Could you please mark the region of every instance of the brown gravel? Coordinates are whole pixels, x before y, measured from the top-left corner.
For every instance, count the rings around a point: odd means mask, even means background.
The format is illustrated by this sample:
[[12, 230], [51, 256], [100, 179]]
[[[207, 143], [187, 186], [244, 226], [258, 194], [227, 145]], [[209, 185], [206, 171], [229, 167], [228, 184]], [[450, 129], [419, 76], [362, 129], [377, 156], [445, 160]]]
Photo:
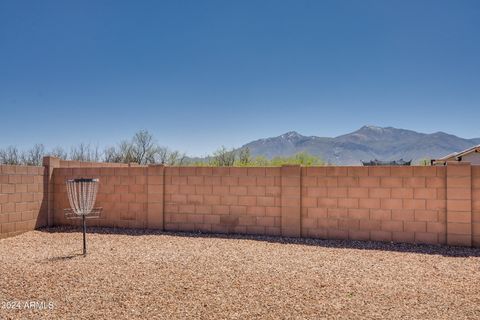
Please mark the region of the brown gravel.
[[[480, 249], [384, 244], [380, 243], [282, 239], [277, 238], [141, 232], [132, 230], [95, 229], [88, 235], [89, 253], [86, 257], [81, 256], [81, 234], [78, 230], [56, 228], [48, 230], [29, 232], [13, 238], [0, 240], [0, 319], [31, 318], [119, 319], [130, 318], [170, 319], [174, 318], [241, 319], [260, 318], [265, 319], [312, 319], [325, 318], [348, 319], [371, 318], [407, 319], [480, 319]], [[53, 303], [53, 309], [25, 308], [25, 302]], [[16, 309], [10, 309], [12, 300]]]

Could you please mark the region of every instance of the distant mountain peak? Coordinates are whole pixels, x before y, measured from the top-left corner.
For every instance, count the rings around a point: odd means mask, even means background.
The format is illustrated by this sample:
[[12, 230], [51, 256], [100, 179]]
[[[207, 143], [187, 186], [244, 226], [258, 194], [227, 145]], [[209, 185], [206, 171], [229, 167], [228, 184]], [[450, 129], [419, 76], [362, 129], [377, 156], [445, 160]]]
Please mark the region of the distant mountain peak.
[[279, 137], [286, 139], [290, 139], [299, 138], [305, 137], [304, 136], [295, 131], [290, 131], [288, 132], [283, 134]]
[[302, 135], [295, 131], [289, 131], [279, 136], [261, 139], [251, 142], [243, 146], [249, 148], [252, 155], [270, 158], [278, 156], [290, 156], [300, 152], [306, 152], [318, 156], [328, 163], [344, 165], [360, 165], [362, 160], [366, 161], [376, 159], [387, 161], [402, 159], [412, 159], [414, 163], [421, 159], [432, 158], [439, 158], [448, 154], [466, 149], [480, 143], [480, 139], [465, 139], [442, 132], [438, 132], [430, 134], [416, 132], [411, 130], [389, 127], [383, 127], [372, 125], [365, 125], [356, 131], [333, 138]]
[[379, 127], [381, 126], [370, 125], [366, 125], [362, 127], [361, 126], [360, 130], [367, 130], [382, 131], [388, 128]]

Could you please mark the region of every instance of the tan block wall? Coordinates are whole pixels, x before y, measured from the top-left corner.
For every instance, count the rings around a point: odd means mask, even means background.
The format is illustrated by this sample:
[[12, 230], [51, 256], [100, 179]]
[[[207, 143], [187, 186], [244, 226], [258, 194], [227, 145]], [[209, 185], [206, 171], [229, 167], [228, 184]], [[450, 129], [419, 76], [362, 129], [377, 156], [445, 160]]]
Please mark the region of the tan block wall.
[[441, 244], [445, 243], [446, 221], [445, 167], [311, 167], [302, 169], [302, 236], [318, 238], [387, 241], [418, 243]]
[[[44, 168], [2, 166], [0, 204], [2, 234], [11, 235], [18, 230], [37, 226], [75, 224], [80, 221], [64, 219], [64, 209], [69, 207], [65, 183], [68, 179], [84, 177], [100, 178], [100, 184], [96, 206], [103, 208], [101, 220], [90, 220], [89, 225], [113, 227], [150, 228], [173, 231], [193, 231], [271, 235], [333, 239], [369, 240], [469, 246], [480, 246], [480, 167], [462, 163], [449, 163], [445, 166], [425, 167], [303, 167], [297, 166], [238, 168], [144, 166], [107, 164], [103, 166], [79, 162], [68, 162], [53, 158], [44, 158]], [[44, 180], [46, 188], [30, 186], [31, 175], [36, 184]], [[22, 215], [16, 212], [24, 212], [25, 221], [17, 221]]]
[[476, 165], [471, 167], [472, 181], [471, 179], [472, 187], [471, 195], [472, 199], [472, 245], [476, 247], [480, 247], [480, 165]]
[[281, 185], [280, 168], [236, 168], [188, 167], [165, 167], [165, 230], [196, 231], [269, 235], [281, 235]]
[[4, 165], [0, 167], [0, 238], [12, 236], [41, 227], [46, 225], [46, 204], [44, 196], [44, 167], [26, 166], [12, 166]]

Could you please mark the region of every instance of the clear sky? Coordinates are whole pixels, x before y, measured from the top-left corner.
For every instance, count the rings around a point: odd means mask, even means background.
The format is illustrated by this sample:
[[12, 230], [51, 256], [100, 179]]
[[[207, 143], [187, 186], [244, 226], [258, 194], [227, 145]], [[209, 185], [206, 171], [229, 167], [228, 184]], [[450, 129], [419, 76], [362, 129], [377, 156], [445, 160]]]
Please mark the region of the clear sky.
[[82, 142], [106, 146], [128, 137], [141, 128], [153, 132], [160, 143], [193, 155], [204, 155], [222, 146], [235, 147], [255, 139], [277, 135], [294, 130], [306, 135], [335, 136], [353, 131], [366, 124], [397, 127], [426, 132], [443, 131], [468, 138], [480, 137], [480, 1], [399, 0], [395, 1], [322, 0], [188, 1], [99, 1], [36, 1], [0, 0], [0, 147], [16, 145], [22, 148], [40, 142], [49, 147], [60, 145], [65, 147]]

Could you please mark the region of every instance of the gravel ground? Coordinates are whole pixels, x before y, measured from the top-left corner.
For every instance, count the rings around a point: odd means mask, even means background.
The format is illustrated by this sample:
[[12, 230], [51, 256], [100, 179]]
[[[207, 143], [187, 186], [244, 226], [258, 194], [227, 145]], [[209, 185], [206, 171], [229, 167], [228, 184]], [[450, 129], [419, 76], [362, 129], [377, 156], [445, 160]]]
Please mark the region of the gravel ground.
[[[404, 319], [480, 319], [480, 249], [475, 249], [355, 242], [283, 239], [279, 238], [142, 232], [133, 230], [91, 229], [88, 235], [89, 253], [86, 257], [81, 256], [81, 234], [78, 229], [55, 228], [48, 230], [29, 232], [13, 238], [0, 240], [0, 319], [33, 318], [106, 319], [143, 318], [162, 319], [185, 318], [220, 319], [313, 319], [324, 318], [347, 319], [375, 318]], [[24, 305], [33, 301], [38, 305]]]

